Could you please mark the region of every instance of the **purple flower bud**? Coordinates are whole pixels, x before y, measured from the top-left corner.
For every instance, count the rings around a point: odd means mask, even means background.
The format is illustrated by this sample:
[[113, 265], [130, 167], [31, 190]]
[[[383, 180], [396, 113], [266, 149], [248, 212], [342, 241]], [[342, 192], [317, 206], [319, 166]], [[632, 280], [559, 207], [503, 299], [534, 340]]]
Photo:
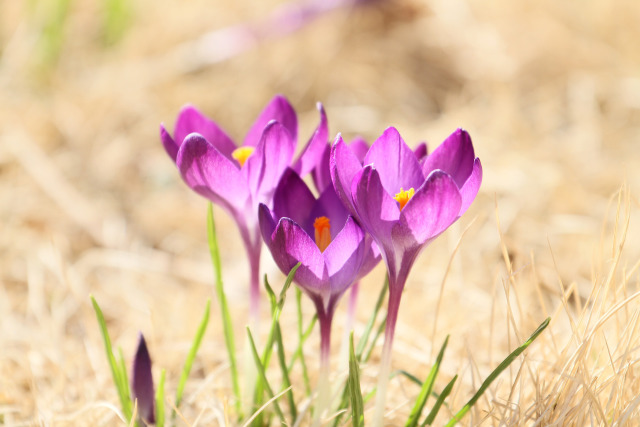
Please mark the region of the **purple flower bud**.
[[132, 393], [133, 399], [137, 399], [138, 415], [145, 423], [151, 424], [155, 424], [155, 412], [154, 405], [155, 397], [153, 380], [151, 368], [152, 363], [143, 334], [140, 332], [138, 346], [134, 360], [133, 365], [131, 383]]

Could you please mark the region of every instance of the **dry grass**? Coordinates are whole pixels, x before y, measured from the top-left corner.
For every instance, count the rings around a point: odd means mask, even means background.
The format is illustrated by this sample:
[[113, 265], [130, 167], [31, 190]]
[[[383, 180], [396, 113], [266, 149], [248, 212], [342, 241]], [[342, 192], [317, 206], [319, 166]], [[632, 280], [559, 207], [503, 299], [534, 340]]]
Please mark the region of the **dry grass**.
[[[639, 260], [640, 114], [640, 4], [631, 0], [580, 2], [483, 2], [475, 0], [395, 0], [331, 13], [291, 36], [265, 41], [240, 55], [208, 65], [201, 62], [217, 52], [189, 50], [190, 43], [209, 31], [242, 22], [260, 20], [280, 2], [135, 0], [129, 29], [120, 43], [106, 48], [100, 39], [102, 1], [72, 2], [58, 62], [43, 63], [41, 34], [49, 2], [39, 2], [32, 13], [21, 1], [0, 1], [0, 401], [1, 425], [119, 425], [117, 399], [89, 300], [92, 293], [103, 307], [115, 343], [132, 356], [138, 329], [146, 334], [156, 369], [166, 368], [169, 395], [175, 390], [182, 361], [213, 285], [205, 238], [205, 202], [186, 189], [158, 141], [158, 122], [172, 123], [181, 104], [194, 102], [238, 139], [273, 93], [285, 93], [300, 113], [302, 135], [308, 135], [316, 124], [315, 101], [325, 103], [332, 132], [376, 138], [388, 125], [396, 125], [411, 144], [426, 138], [435, 146], [458, 125], [469, 129], [486, 172], [480, 195], [465, 217], [422, 254], [409, 280], [397, 330], [394, 365], [424, 377], [443, 338], [452, 335], [438, 389], [458, 372], [461, 376], [451, 398], [453, 409], [461, 406], [495, 365], [549, 314], [552, 325], [495, 384], [463, 422], [467, 425], [637, 425], [640, 402]], [[185, 425], [224, 424], [231, 392], [218, 314], [215, 310], [181, 410]], [[231, 219], [216, 213], [222, 237], [224, 274], [232, 308], [241, 319], [246, 310], [246, 261]], [[402, 422], [419, 390], [398, 377], [391, 382], [389, 424]], [[356, 334], [362, 330], [384, 271], [380, 268], [362, 285]], [[362, 371], [365, 391], [375, 386], [376, 359]], [[273, 283], [281, 279], [265, 251], [262, 262]], [[284, 312], [283, 327], [294, 328], [293, 306]], [[466, 228], [445, 280], [447, 263]], [[311, 366], [317, 361], [313, 345], [306, 350]]]

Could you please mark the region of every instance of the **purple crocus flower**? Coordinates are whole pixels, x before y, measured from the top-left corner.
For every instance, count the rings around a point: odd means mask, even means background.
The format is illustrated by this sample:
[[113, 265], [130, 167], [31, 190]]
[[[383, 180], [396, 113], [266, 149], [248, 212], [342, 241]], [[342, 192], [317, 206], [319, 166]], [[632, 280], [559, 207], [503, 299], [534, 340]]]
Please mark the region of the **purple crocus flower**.
[[413, 151], [407, 146], [396, 129], [390, 126], [374, 143], [361, 163], [338, 135], [332, 147], [330, 163], [331, 175], [337, 194], [352, 214], [377, 243], [387, 266], [389, 282], [389, 301], [381, 370], [377, 395], [377, 408], [373, 423], [381, 423], [384, 409], [384, 402], [390, 367], [391, 349], [401, 296], [410, 270], [420, 251], [454, 222], [466, 211], [476, 196], [482, 179], [482, 169], [480, 161], [475, 155], [470, 135], [460, 128], [452, 134], [430, 155], [426, 155], [426, 146]]
[[338, 300], [353, 283], [372, 269], [380, 259], [378, 251], [374, 249], [372, 242], [344, 207], [331, 186], [326, 187], [317, 200], [295, 170], [287, 169], [275, 192], [273, 211], [261, 203], [259, 210], [259, 219], [263, 237], [278, 267], [286, 274], [300, 261], [301, 265], [294, 276], [295, 281], [312, 300], [316, 308], [320, 327], [321, 353], [320, 382], [318, 386], [318, 403], [315, 415], [320, 416], [327, 403], [328, 384], [326, 380], [328, 376], [331, 323]]
[[[271, 205], [274, 190], [284, 170], [291, 165], [297, 138], [297, 116], [289, 103], [283, 96], [276, 96], [265, 108], [251, 127], [242, 145], [238, 147], [222, 129], [192, 106], [185, 106], [178, 116], [173, 138], [162, 124], [160, 128], [160, 136], [166, 151], [176, 164], [184, 180], [194, 191], [224, 208], [236, 221], [247, 252], [251, 269], [250, 294], [250, 314], [257, 318], [259, 291], [259, 262], [262, 243], [257, 218], [257, 208], [260, 203]], [[311, 171], [325, 146], [328, 135], [326, 115], [322, 106], [318, 104], [321, 118], [320, 123], [304, 150], [293, 166], [301, 175]]]
[[140, 418], [147, 424], [155, 424], [155, 414], [154, 403], [155, 397], [153, 380], [151, 368], [152, 364], [145, 340], [141, 332], [139, 335], [139, 342], [133, 364], [132, 373], [131, 386], [133, 399], [137, 400], [138, 414]]

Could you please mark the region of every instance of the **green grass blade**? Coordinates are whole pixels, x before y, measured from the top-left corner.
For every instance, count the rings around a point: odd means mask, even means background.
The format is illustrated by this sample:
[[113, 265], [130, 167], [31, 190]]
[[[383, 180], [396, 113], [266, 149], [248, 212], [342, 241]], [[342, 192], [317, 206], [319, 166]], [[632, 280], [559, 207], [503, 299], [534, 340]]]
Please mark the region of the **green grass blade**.
[[204, 315], [199, 326], [191, 347], [186, 359], [177, 388], [175, 402], [175, 407], [178, 408], [181, 402], [185, 385], [190, 372], [197, 353], [199, 349], [209, 321], [211, 300], [208, 298]]
[[130, 421], [132, 414], [132, 403], [129, 397], [128, 384], [125, 383], [122, 377], [121, 369], [117, 362], [113, 352], [111, 341], [106, 325], [103, 313], [94, 297], [90, 296], [91, 300], [99, 325], [103, 339], [105, 350], [112, 374], [123, 412], [126, 419]]
[[353, 339], [353, 331], [350, 334], [349, 359], [349, 370], [348, 385], [352, 417], [352, 425], [358, 427], [364, 424], [364, 417], [363, 419], [364, 407], [360, 385], [359, 364], [355, 353]]
[[[359, 363], [363, 362], [363, 357], [362, 357], [368, 342], [370, 334], [375, 324], [376, 319], [384, 301], [384, 299], [388, 290], [388, 276], [387, 276], [378, 296], [372, 315], [370, 317], [361, 337], [358, 342], [358, 346], [355, 350], [356, 357]], [[340, 403], [337, 409], [340, 410], [346, 408], [348, 404], [348, 384], [345, 384]], [[342, 417], [342, 413], [334, 418], [334, 426], [338, 426]], [[365, 361], [368, 360], [377, 338], [374, 338], [374, 341], [367, 354]], [[379, 336], [381, 330], [384, 329], [384, 320], [379, 327], [376, 336]]]
[[242, 418], [241, 403], [241, 397], [237, 364], [236, 357], [236, 349], [234, 339], [232, 322], [224, 289], [222, 278], [222, 269], [213, 213], [213, 208], [211, 203], [209, 203], [207, 221], [208, 240], [211, 257], [215, 272], [215, 289], [220, 305], [225, 341], [225, 345], [228, 353], [233, 390], [236, 400], [236, 412], [240, 418]]
[[279, 324], [277, 325], [276, 334], [277, 352], [279, 364], [282, 372], [283, 384], [283, 388], [287, 389], [288, 387], [287, 396], [288, 402], [290, 407], [290, 411], [292, 420], [292, 425], [295, 420], [297, 416], [297, 410], [291, 386], [291, 383], [286, 363], [283, 341], [282, 340], [282, 332]]
[[488, 376], [474, 395], [460, 411], [448, 422], [446, 426], [449, 427], [454, 425], [462, 419], [470, 409], [482, 395], [493, 381], [530, 345], [543, 331], [549, 324], [551, 318], [547, 318], [533, 333], [528, 340], [516, 349], [500, 363], [496, 369]]
[[[272, 321], [269, 333], [261, 361], [261, 365], [264, 367], [268, 366], [271, 358], [276, 333], [276, 329], [279, 323], [279, 319], [286, 297], [286, 293], [290, 286], [297, 270], [301, 264], [300, 262], [291, 269], [288, 275], [280, 295], [272, 316]], [[262, 379], [267, 377], [258, 376], [254, 397], [254, 407], [259, 408], [262, 402], [262, 397], [264, 389]], [[260, 423], [262, 421], [261, 417], [257, 417], [256, 423]], [[268, 286], [268, 283], [265, 275], [265, 282]]]
[[385, 329], [386, 325], [386, 314], [385, 314], [383, 319], [379, 325], [373, 338], [371, 342], [368, 350], [363, 359], [361, 356], [361, 360], [366, 363], [370, 358], [374, 348], [378, 340], [383, 333]]
[[155, 398], [156, 404], [156, 410], [155, 408], [156, 416], [156, 427], [164, 427], [165, 415], [165, 409], [164, 402], [165, 396], [164, 389], [165, 385], [166, 369], [161, 370], [160, 378], [156, 392]]
[[302, 295], [302, 291], [296, 287], [295, 290], [296, 297], [297, 319], [298, 345], [292, 357], [288, 366], [288, 372], [290, 373], [297, 358], [300, 358], [300, 362], [302, 370], [304, 386], [307, 396], [311, 396], [311, 388], [305, 358], [304, 360], [303, 347], [304, 343], [309, 335], [317, 319], [315, 314], [307, 329], [307, 334], [303, 330], [303, 323], [302, 304], [301, 299]]
[[388, 277], [386, 277], [384, 284], [380, 292], [373, 312], [358, 343], [356, 351], [356, 355], [358, 358], [359, 362], [363, 361], [361, 358], [369, 338], [369, 335], [375, 323], [378, 313], [381, 308], [388, 289]]
[[448, 344], [449, 336], [447, 336], [437, 356], [436, 361], [432, 367], [428, 376], [423, 384], [420, 392], [408, 419], [404, 427], [416, 427], [428, 398], [430, 395], [442, 361], [447, 344]]
[[119, 356], [119, 364], [121, 383], [123, 388], [122, 389], [124, 396], [125, 401], [132, 402], [130, 391], [130, 384], [128, 376], [127, 367], [122, 349], [119, 346], [118, 350]]
[[[246, 328], [253, 356], [259, 374], [260, 382], [268, 394], [269, 398], [273, 398], [274, 394], [267, 380], [266, 376], [265, 367], [261, 361], [260, 357], [257, 351], [250, 329], [248, 327]], [[280, 419], [281, 425], [287, 425], [284, 415], [277, 401], [278, 400], [273, 400], [274, 408], [277, 414]]]
[[447, 385], [440, 395], [438, 397], [435, 404], [429, 413], [424, 421], [420, 426], [423, 427], [427, 425], [431, 425], [435, 419], [446, 398], [451, 392], [456, 381], [458, 377], [457, 374]]

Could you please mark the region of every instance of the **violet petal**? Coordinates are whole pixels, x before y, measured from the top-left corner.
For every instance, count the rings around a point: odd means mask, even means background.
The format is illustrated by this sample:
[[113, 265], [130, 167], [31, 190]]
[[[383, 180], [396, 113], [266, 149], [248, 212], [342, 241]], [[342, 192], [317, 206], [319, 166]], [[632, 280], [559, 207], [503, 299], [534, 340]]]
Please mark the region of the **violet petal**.
[[190, 134], [196, 132], [200, 134], [221, 153], [226, 157], [231, 159], [231, 153], [236, 149], [236, 145], [232, 140], [216, 123], [205, 116], [196, 108], [190, 105], [186, 105], [180, 112], [176, 121], [174, 133], [174, 139], [178, 147], [182, 145], [185, 138]]
[[176, 163], [184, 180], [194, 191], [211, 200], [224, 206], [231, 211], [243, 208], [249, 196], [246, 181], [237, 166], [230, 160], [219, 152], [215, 147], [206, 141], [202, 135], [194, 133], [186, 137], [178, 153]]
[[462, 200], [457, 186], [452, 177], [443, 171], [437, 170], [430, 174], [423, 186], [419, 188], [401, 211], [398, 228], [394, 229], [394, 235], [397, 240], [408, 238], [420, 245], [437, 236], [449, 227], [459, 216], [460, 208]]
[[481, 159], [477, 158], [474, 161], [472, 172], [468, 179], [460, 189], [460, 193], [462, 197], [462, 202], [459, 214], [460, 217], [469, 207], [475, 198], [479, 190], [483, 176], [483, 172], [480, 160]]
[[439, 169], [449, 174], [454, 180], [460, 189], [471, 173], [474, 166], [474, 161], [475, 157], [474, 150], [470, 136], [464, 129], [457, 129], [440, 145], [427, 157], [422, 167], [425, 178], [434, 170]]
[[328, 125], [325, 111], [321, 103], [318, 103], [317, 107], [320, 113], [320, 122], [307, 144], [303, 149], [299, 157], [294, 164], [293, 168], [299, 175], [303, 176], [312, 171], [316, 166], [322, 160], [322, 156], [328, 144]]
[[325, 260], [331, 284], [330, 295], [340, 295], [352, 284], [355, 279], [362, 264], [366, 250], [365, 243], [365, 235], [361, 228], [357, 225], [354, 219], [350, 215], [345, 224], [323, 253]]
[[290, 168], [287, 168], [281, 178], [276, 188], [273, 199], [273, 212], [278, 217], [286, 217], [290, 218], [300, 225], [304, 224], [308, 219], [310, 211], [315, 203], [315, 198], [307, 186], [297, 173]]
[[327, 290], [325, 284], [328, 278], [323, 256], [315, 242], [300, 226], [288, 218], [281, 218], [278, 223], [271, 237], [266, 241], [274, 259], [279, 268], [284, 272], [290, 271], [298, 262], [302, 263], [295, 275], [296, 282], [308, 291], [317, 294], [321, 294]]
[[383, 186], [389, 194], [395, 194], [400, 191], [400, 188], [407, 190], [411, 188], [417, 189], [424, 181], [424, 177], [419, 163], [414, 152], [409, 148], [395, 128], [390, 127], [373, 143], [364, 160], [364, 165], [373, 164], [378, 172]]
[[400, 217], [400, 211], [397, 203], [386, 191], [382, 185], [381, 179], [377, 169], [370, 165], [358, 172], [354, 178], [351, 190], [355, 208], [359, 215], [361, 224], [373, 237], [377, 241], [379, 245], [392, 246], [391, 235], [393, 226]]
[[275, 188], [283, 173], [290, 163], [295, 147], [295, 142], [288, 131], [280, 122], [272, 121], [265, 127], [259, 142], [254, 152], [247, 160], [242, 168], [242, 172], [246, 178], [251, 194], [255, 197], [254, 205], [257, 209], [257, 203], [265, 203], [271, 206], [271, 202]]
[[170, 157], [175, 163], [177, 154], [179, 147], [166, 129], [163, 123], [160, 126], [160, 137], [165, 150]]
[[276, 95], [269, 103], [260, 114], [250, 129], [244, 141], [243, 145], [248, 146], [257, 146], [260, 141], [264, 130], [268, 123], [274, 120], [280, 122], [289, 132], [294, 142], [297, 141], [297, 117], [295, 111], [286, 98], [280, 95]]
[[362, 164], [355, 155], [344, 142], [340, 134], [338, 134], [331, 148], [330, 167], [331, 177], [336, 193], [344, 205], [356, 219], [360, 219], [353, 204], [351, 191], [353, 179], [358, 172], [362, 170]]

